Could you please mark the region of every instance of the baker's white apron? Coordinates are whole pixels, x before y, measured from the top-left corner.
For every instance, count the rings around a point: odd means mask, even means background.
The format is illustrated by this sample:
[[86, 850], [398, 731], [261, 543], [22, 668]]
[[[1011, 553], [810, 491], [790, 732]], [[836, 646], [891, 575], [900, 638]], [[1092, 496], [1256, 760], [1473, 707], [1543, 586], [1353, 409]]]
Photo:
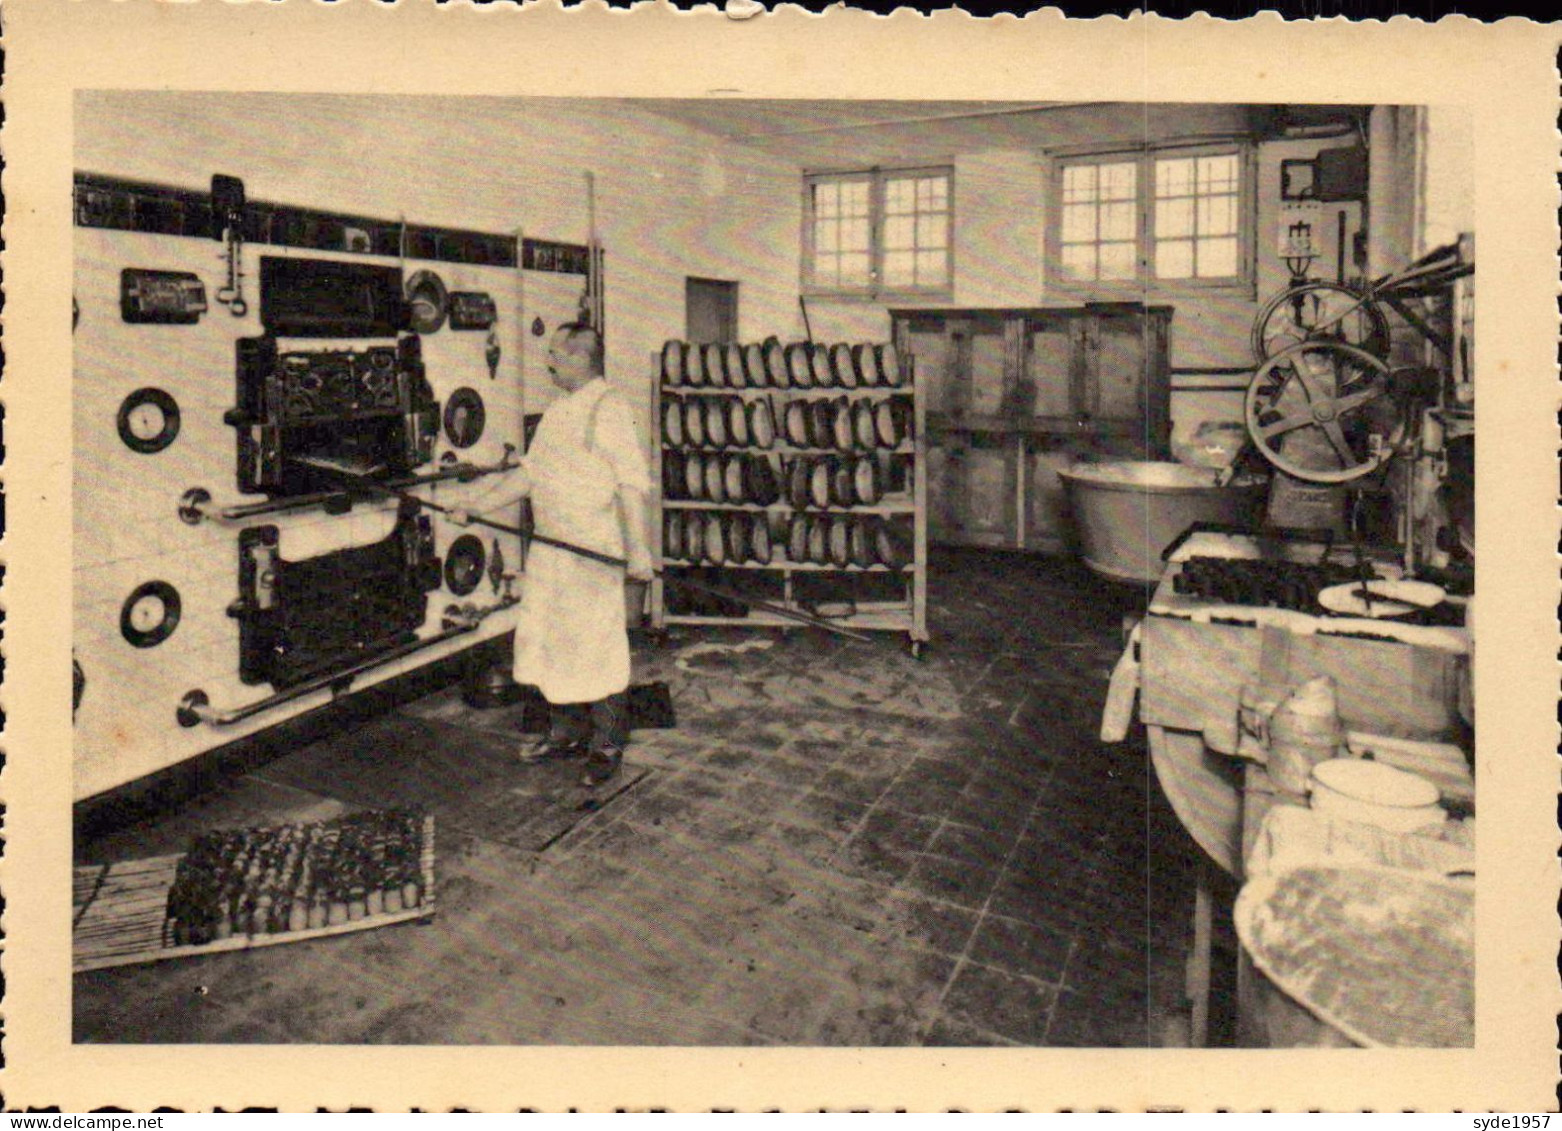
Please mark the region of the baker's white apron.
[[[599, 563], [553, 547], [533, 543], [528, 554], [516, 631], [513, 673], [516, 682], [535, 685], [549, 702], [563, 704], [595, 701], [629, 687], [630, 660], [625, 617], [624, 568]], [[595, 443], [597, 409], [606, 389], [605, 381], [597, 380], [552, 404], [540, 423], [527, 458], [535, 532], [619, 558], [624, 556], [614, 466]]]

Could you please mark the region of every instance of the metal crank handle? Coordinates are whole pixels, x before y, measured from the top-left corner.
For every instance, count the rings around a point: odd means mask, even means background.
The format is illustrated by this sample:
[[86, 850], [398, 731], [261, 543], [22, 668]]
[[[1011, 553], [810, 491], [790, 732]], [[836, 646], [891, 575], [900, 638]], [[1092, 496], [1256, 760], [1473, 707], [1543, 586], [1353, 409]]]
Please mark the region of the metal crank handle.
[[288, 497], [261, 502], [224, 505], [214, 503], [211, 493], [202, 487], [192, 487], [181, 495], [177, 507], [178, 517], [187, 524], [194, 526], [207, 521], [222, 523], [238, 522], [251, 518], [313, 508], [317, 506], [329, 506], [331, 502], [344, 497], [340, 491]]

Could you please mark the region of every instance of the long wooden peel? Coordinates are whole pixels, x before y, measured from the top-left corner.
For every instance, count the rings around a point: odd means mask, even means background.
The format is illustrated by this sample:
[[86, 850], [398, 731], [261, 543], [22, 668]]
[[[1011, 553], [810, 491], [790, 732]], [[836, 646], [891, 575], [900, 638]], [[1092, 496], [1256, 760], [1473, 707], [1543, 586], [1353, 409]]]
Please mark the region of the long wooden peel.
[[[350, 480], [355, 486], [384, 495], [397, 498], [441, 514], [448, 514], [457, 508], [450, 508], [377, 482], [369, 477], [366, 472], [327, 457], [293, 456], [295, 462]], [[607, 565], [627, 568], [627, 562], [623, 559], [526, 531], [516, 527], [469, 514], [468, 518], [471, 523], [565, 550]]]
[[[739, 594], [725, 588], [694, 581], [657, 570], [652, 572], [667, 584], [726, 600], [825, 630], [855, 641], [873, 643], [867, 636], [805, 613], [759, 599]], [[296, 462], [349, 479], [357, 486], [447, 515], [455, 509], [431, 502], [409, 493], [378, 483], [362, 474], [327, 458], [295, 457]], [[626, 560], [568, 542], [468, 513], [468, 522], [518, 537], [523, 540], [547, 545], [606, 565], [627, 568]]]
[[871, 639], [864, 634], [850, 630], [820, 618], [762, 600], [739, 594], [725, 588], [692, 581], [681, 577], [669, 576], [661, 571], [653, 571], [667, 584], [695, 591], [741, 604], [745, 606], [813, 626], [855, 641], [871, 643]]

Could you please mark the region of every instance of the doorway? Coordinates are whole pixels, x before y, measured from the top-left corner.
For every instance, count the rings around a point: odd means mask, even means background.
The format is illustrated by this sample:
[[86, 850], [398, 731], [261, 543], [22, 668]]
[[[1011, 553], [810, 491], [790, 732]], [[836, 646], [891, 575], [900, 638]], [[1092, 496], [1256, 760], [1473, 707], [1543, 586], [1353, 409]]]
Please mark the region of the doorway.
[[686, 341], [700, 343], [731, 343], [736, 341], [738, 325], [738, 283], [695, 277], [687, 277], [686, 282]]

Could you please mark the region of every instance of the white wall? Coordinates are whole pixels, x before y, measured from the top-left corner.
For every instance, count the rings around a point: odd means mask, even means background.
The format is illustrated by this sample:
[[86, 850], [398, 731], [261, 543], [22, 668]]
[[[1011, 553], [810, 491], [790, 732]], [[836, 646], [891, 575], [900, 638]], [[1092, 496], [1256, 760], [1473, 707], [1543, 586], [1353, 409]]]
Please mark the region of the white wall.
[[1424, 148], [1423, 179], [1423, 222], [1415, 252], [1418, 256], [1436, 247], [1453, 243], [1461, 233], [1473, 232], [1475, 221], [1474, 176], [1475, 143], [1472, 117], [1467, 107], [1435, 105], [1424, 108], [1421, 141]]

